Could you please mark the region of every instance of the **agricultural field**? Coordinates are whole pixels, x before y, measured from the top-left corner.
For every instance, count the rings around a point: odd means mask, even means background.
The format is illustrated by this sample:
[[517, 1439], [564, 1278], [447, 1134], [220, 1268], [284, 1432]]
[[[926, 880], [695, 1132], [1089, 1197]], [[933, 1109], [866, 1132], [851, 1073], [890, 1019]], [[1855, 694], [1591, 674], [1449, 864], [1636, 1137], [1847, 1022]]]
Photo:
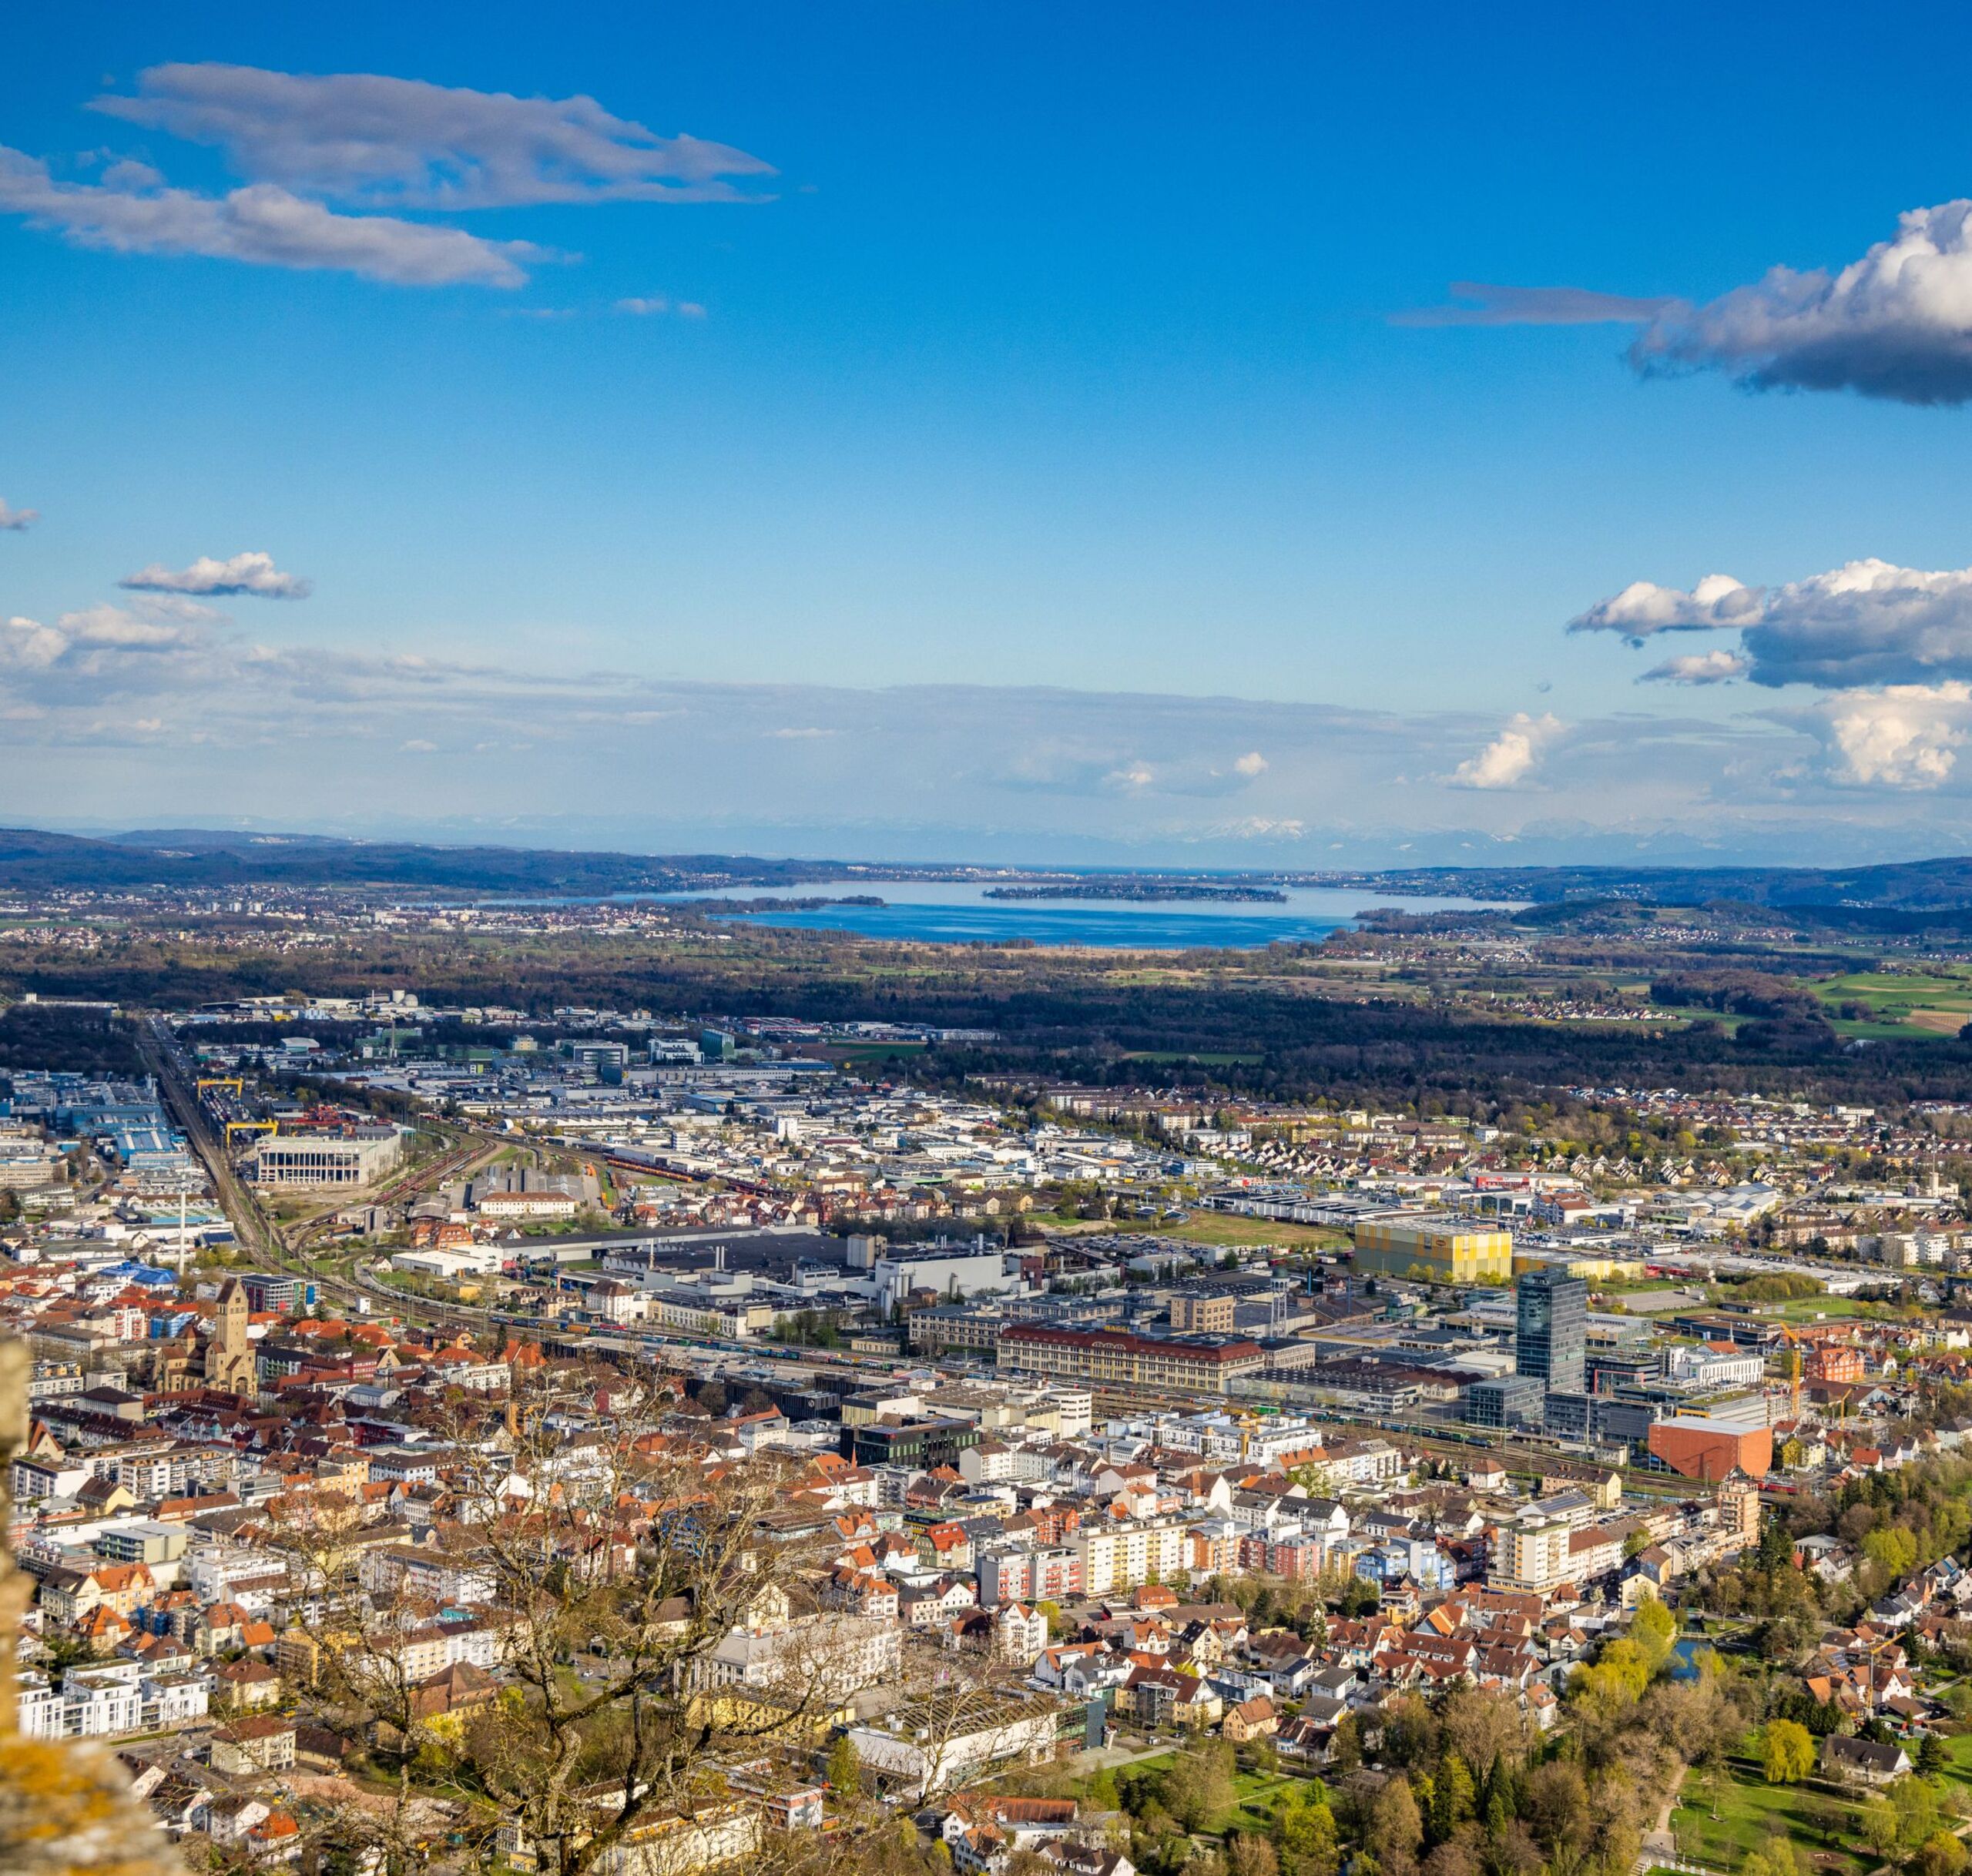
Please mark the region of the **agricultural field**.
[[[1954, 1037], [1972, 1017], [1972, 976], [1957, 972], [1916, 973], [1863, 971], [1816, 982], [1809, 987], [1829, 1010], [1832, 1023], [1840, 1034], [1864, 1038], [1907, 1040], [1925, 1037]], [[1853, 1013], [1836, 1014], [1846, 1008]]]

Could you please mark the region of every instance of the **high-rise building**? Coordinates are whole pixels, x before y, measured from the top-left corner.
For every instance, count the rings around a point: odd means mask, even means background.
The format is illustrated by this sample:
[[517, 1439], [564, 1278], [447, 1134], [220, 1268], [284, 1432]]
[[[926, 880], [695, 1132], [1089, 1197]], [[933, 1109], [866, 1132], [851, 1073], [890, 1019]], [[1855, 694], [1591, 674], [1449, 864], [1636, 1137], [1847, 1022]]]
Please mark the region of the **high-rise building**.
[[1516, 1372], [1539, 1379], [1548, 1390], [1574, 1394], [1585, 1392], [1588, 1284], [1556, 1269], [1541, 1268], [1524, 1272], [1517, 1281]]

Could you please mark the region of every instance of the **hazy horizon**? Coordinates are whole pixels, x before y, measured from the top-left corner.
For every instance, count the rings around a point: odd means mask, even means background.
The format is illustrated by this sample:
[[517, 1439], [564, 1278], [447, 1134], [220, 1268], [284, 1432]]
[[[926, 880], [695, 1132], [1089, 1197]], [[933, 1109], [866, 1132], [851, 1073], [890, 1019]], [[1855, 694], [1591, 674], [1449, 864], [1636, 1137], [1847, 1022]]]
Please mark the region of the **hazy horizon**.
[[[0, 75], [0, 333], [12, 361], [0, 457], [0, 797], [44, 825], [224, 819], [347, 830], [545, 829], [526, 838], [823, 850], [1316, 867], [1484, 855], [1845, 861], [1972, 848], [1972, 555], [1958, 494], [1972, 368], [1972, 206], [1948, 113], [1837, 110], [1858, 89], [1901, 95], [1907, 52], [1823, 4], [1778, 36], [1761, 19], [1675, 8], [1645, 36], [1552, 5], [1354, 17], [1275, 7], [871, 5], [843, 17], [774, 0], [744, 16], [599, 4], [542, 22], [519, 2], [300, 13], [198, 0], [159, 12], [24, 17]], [[1925, 42], [1940, 69], [1972, 50], [1972, 17], [1938, 13]], [[1691, 43], [1732, 77], [1730, 109], [1693, 75]]]

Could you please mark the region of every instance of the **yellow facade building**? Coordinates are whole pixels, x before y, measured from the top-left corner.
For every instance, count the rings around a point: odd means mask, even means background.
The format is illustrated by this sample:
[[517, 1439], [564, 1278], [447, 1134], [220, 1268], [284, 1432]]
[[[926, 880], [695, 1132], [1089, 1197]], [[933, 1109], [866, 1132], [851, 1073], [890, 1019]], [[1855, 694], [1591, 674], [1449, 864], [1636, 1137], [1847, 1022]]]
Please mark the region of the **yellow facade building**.
[[1513, 1274], [1513, 1238], [1508, 1231], [1477, 1226], [1471, 1221], [1444, 1214], [1399, 1213], [1360, 1221], [1354, 1228], [1355, 1268], [1360, 1274], [1452, 1284], [1506, 1282]]

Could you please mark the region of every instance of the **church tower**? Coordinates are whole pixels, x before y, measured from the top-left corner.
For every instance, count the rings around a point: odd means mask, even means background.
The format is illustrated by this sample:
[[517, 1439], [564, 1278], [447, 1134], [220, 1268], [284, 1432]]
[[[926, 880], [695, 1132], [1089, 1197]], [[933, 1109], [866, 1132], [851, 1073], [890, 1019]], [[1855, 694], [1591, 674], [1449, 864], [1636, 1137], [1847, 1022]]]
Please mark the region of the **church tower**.
[[230, 1393], [251, 1394], [257, 1391], [257, 1364], [248, 1337], [249, 1302], [246, 1294], [237, 1279], [229, 1278], [223, 1282], [218, 1295], [216, 1315], [204, 1352], [203, 1379], [207, 1387]]

